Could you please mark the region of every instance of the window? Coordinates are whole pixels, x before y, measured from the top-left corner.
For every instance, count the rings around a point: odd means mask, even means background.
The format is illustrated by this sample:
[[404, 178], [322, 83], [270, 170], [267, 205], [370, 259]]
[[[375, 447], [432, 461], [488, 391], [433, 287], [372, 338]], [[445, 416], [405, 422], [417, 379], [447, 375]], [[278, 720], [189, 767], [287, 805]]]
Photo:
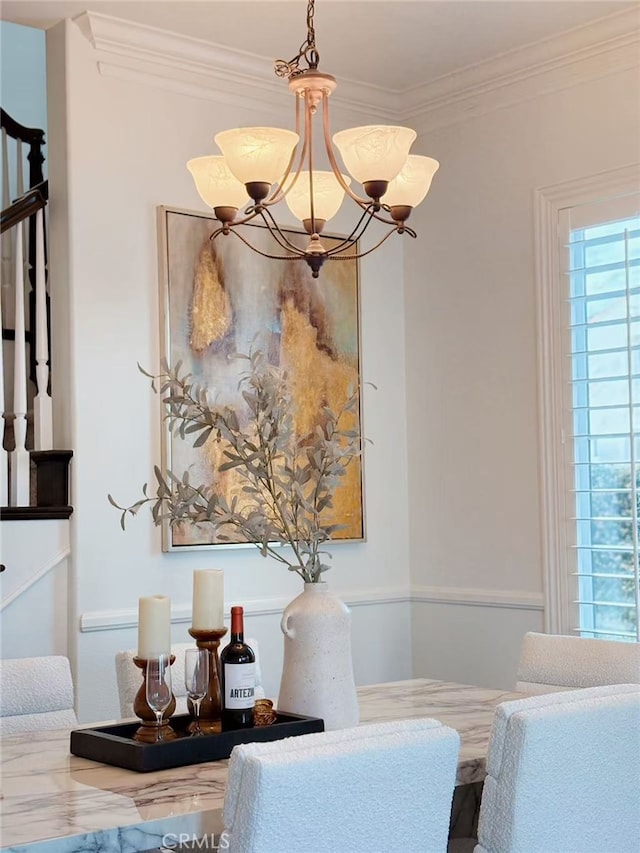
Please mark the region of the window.
[[635, 640], [638, 634], [638, 518], [640, 479], [640, 216], [582, 228], [569, 228], [569, 274], [572, 432], [577, 594], [579, 633], [589, 636], [608, 636]]
[[541, 191], [538, 196], [539, 326], [541, 341], [541, 392], [546, 591], [546, 627], [549, 631], [615, 639], [640, 640], [639, 574], [640, 496], [640, 196], [638, 179], [615, 173], [605, 176], [596, 187], [590, 181]]

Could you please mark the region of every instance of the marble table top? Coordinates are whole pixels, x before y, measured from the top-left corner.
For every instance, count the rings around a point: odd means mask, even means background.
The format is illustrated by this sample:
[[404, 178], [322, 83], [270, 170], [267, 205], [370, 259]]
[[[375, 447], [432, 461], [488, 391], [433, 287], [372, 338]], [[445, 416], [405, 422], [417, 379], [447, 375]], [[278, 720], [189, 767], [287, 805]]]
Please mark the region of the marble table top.
[[[69, 754], [69, 729], [0, 738], [0, 849], [14, 853], [131, 853], [160, 846], [168, 832], [174, 845], [180, 832], [194, 838], [220, 832], [228, 762], [220, 761], [143, 774], [90, 761]], [[457, 785], [483, 780], [488, 739], [495, 706], [520, 694], [421, 679], [358, 688], [361, 723], [432, 716], [459, 731], [462, 739]]]
[[522, 698], [522, 694], [425, 679], [388, 683], [358, 688], [360, 712], [360, 724], [426, 717], [432, 717], [457, 730], [461, 737], [461, 741], [456, 784], [461, 785], [482, 781], [485, 776], [485, 760], [495, 707], [502, 702]]

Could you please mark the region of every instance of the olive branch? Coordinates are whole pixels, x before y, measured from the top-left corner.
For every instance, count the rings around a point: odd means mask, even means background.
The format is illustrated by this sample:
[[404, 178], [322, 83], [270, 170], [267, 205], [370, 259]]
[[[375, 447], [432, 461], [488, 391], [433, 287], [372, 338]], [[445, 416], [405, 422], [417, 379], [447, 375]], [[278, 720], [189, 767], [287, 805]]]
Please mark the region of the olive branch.
[[[247, 370], [240, 375], [239, 387], [246, 412], [246, 428], [242, 427], [237, 412], [229, 405], [219, 406], [210, 401], [207, 388], [195, 382], [191, 374], [182, 372], [181, 361], [171, 368], [164, 361], [161, 374], [155, 376], [138, 366], [162, 399], [169, 431], [185, 440], [193, 439], [193, 447], [201, 447], [210, 441], [221, 443], [224, 460], [217, 469], [221, 473], [235, 468], [242, 486], [228, 499], [216, 491], [215, 484], [192, 484], [188, 469], [180, 476], [167, 469], [165, 476], [157, 465], [154, 469], [157, 485], [154, 495], [144, 483], [142, 498], [128, 507], [120, 506], [110, 494], [107, 500], [121, 512], [121, 527], [125, 529], [127, 515], [135, 516], [143, 506], [149, 505], [156, 526], [168, 522], [170, 526], [186, 523], [212, 526], [220, 542], [230, 541], [232, 530], [248, 543], [256, 545], [262, 554], [287, 565], [307, 582], [318, 582], [329, 567], [322, 559], [332, 556], [321, 547], [344, 525], [322, 523], [322, 512], [333, 507], [333, 496], [351, 460], [362, 455], [363, 440], [358, 430], [343, 427], [345, 419], [353, 422], [358, 412], [359, 389], [349, 389], [347, 400], [338, 412], [323, 404], [318, 423], [308, 434], [299, 436], [294, 429], [292, 397], [286, 371], [269, 363], [261, 351], [233, 356], [247, 361]], [[290, 554], [279, 547], [284, 545], [290, 547]]]

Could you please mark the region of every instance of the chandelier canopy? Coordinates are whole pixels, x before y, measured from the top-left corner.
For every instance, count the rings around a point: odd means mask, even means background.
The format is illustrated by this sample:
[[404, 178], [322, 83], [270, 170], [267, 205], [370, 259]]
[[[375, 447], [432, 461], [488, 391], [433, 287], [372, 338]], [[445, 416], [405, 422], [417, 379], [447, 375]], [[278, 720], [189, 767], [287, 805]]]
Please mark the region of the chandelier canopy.
[[[316, 279], [325, 260], [352, 260], [373, 252], [393, 233], [406, 233], [415, 238], [417, 233], [406, 224], [411, 212], [426, 196], [439, 163], [430, 157], [409, 154], [416, 132], [406, 127], [380, 125], [351, 128], [336, 133], [331, 141], [329, 118], [329, 98], [337, 86], [335, 78], [318, 70], [319, 56], [315, 43], [314, 18], [315, 0], [309, 0], [307, 10], [307, 39], [291, 61], [275, 60], [275, 74], [289, 80], [289, 88], [296, 98], [296, 131], [269, 127], [253, 127], [228, 130], [218, 133], [214, 139], [223, 154], [195, 158], [186, 163], [201, 197], [222, 224], [211, 236], [235, 234], [254, 251], [273, 259], [306, 261]], [[359, 218], [349, 234], [326, 248], [319, 236], [328, 220], [338, 212], [346, 193], [360, 209]], [[283, 200], [310, 237], [304, 249], [295, 245], [274, 219], [271, 208]], [[267, 253], [252, 246], [239, 227], [257, 218], [263, 220], [283, 254]], [[331, 171], [314, 170], [313, 119], [319, 112], [322, 117], [324, 145]], [[390, 227], [375, 245], [359, 253], [356, 244], [374, 218]], [[334, 145], [339, 151], [348, 174], [344, 174], [337, 162]], [[362, 185], [364, 195], [357, 194], [351, 187], [353, 180]]]

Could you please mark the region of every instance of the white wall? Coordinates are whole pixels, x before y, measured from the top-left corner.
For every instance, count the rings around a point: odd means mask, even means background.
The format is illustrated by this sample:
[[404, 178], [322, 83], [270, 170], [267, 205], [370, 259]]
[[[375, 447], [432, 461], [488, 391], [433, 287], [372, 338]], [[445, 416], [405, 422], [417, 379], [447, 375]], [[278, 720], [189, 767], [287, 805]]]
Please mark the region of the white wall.
[[[134, 501], [160, 459], [160, 414], [157, 402], [135, 364], [159, 365], [159, 311], [155, 221], [157, 204], [202, 209], [184, 164], [188, 158], [209, 151], [215, 131], [239, 124], [293, 122], [293, 103], [281, 117], [269, 109], [248, 111], [148, 85], [139, 80], [101, 76], [93, 47], [74, 23], [66, 22], [48, 34], [50, 97], [52, 215], [57, 212], [51, 260], [58, 326], [63, 338], [57, 369], [64, 363], [68, 378], [64, 408], [57, 412], [56, 428], [74, 452], [73, 473], [71, 645], [81, 720], [105, 719], [118, 714], [113, 658], [116, 650], [136, 646], [136, 628], [116, 626], [130, 623], [139, 596], [166, 592], [176, 606], [191, 604], [191, 570], [201, 567], [223, 567], [227, 603], [245, 603], [248, 613], [247, 633], [259, 639], [267, 695], [277, 695], [281, 662], [280, 616], [283, 603], [301, 591], [299, 579], [253, 550], [223, 550], [162, 554], [159, 534], [148, 515], [142, 515], [121, 532], [118, 513], [107, 504], [108, 491], [124, 502]], [[364, 431], [374, 441], [366, 456], [366, 507], [369, 536], [367, 543], [335, 545], [331, 582], [334, 589], [356, 604], [353, 612], [356, 679], [361, 683], [409, 676], [408, 533], [404, 359], [404, 315], [400, 243], [391, 241], [372, 260], [362, 264], [362, 357], [364, 378], [374, 381], [380, 390], [366, 390], [364, 401]], [[187, 623], [175, 624], [174, 640], [187, 640]], [[99, 621], [112, 629], [80, 630]]]
[[543, 630], [536, 348], [536, 316], [533, 189], [639, 161], [640, 149], [640, 76], [636, 67], [432, 131], [421, 146], [442, 162], [429, 197], [415, 217], [420, 239], [405, 252], [405, 280], [411, 575], [417, 597], [412, 606], [414, 674], [505, 687], [513, 685], [520, 637], [527, 630]]
[[69, 535], [69, 523], [65, 520], [53, 520], [3, 521], [0, 525], [0, 557], [7, 570], [0, 575], [0, 658], [14, 658], [47, 655], [67, 655], [68, 611], [67, 607]]

